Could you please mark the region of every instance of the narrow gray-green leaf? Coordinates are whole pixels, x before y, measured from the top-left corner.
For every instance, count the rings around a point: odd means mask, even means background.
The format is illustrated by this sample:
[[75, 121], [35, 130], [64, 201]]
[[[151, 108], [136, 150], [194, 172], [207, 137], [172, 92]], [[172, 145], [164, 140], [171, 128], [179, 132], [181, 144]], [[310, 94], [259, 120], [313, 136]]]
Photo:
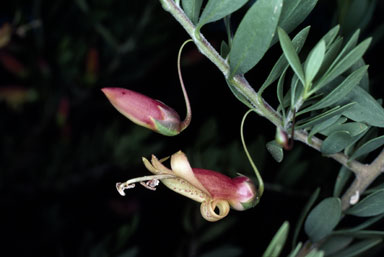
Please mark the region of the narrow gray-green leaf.
[[342, 166], [339, 171], [335, 184], [333, 194], [334, 197], [339, 197], [347, 182], [351, 176], [352, 174], [350, 170], [344, 166]]
[[331, 118], [324, 121], [323, 122], [318, 124], [314, 126], [313, 127], [308, 135], [308, 142], [311, 142], [311, 138], [317, 133], [318, 133], [323, 130], [324, 130], [330, 126], [334, 124], [339, 120], [340, 116], [338, 115], [336, 115]]
[[362, 217], [368, 217], [378, 215], [384, 213], [384, 190], [380, 190], [373, 193], [366, 197], [355, 205], [346, 211], [347, 214]]
[[182, 0], [182, 6], [185, 13], [192, 22], [193, 24], [197, 24], [199, 17], [202, 4], [203, 0]]
[[368, 127], [365, 123], [355, 122], [349, 122], [345, 123], [336, 123], [320, 132], [322, 133], [321, 134], [328, 136], [335, 132], [340, 131], [346, 131], [353, 137], [358, 135], [364, 132], [368, 129]]
[[312, 127], [313, 126], [319, 124], [328, 119], [332, 118], [332, 117], [343, 113], [354, 106], [356, 102], [352, 102], [350, 103], [345, 105], [341, 107], [337, 106], [329, 110], [314, 117], [305, 120], [301, 120], [297, 123], [296, 128], [297, 129]]
[[279, 79], [278, 83], [277, 84], [277, 96], [279, 103], [281, 107], [283, 118], [284, 120], [285, 118], [285, 110], [283, 100], [284, 102], [284, 85], [285, 75], [288, 67], [286, 67], [286, 68], [283, 72]]
[[328, 155], [337, 153], [343, 150], [350, 143], [353, 138], [349, 132], [347, 131], [336, 131], [326, 138], [323, 142], [321, 146], [321, 152], [324, 154]]
[[325, 241], [321, 246], [321, 250], [323, 250], [327, 256], [331, 254], [335, 253], [343, 249], [349, 245], [353, 240], [353, 237], [349, 236], [337, 235], [333, 235]]
[[324, 40], [321, 40], [312, 50], [308, 56], [308, 57], [305, 63], [305, 74], [306, 84], [304, 85], [310, 85], [317, 74], [323, 62], [325, 54], [326, 46]]
[[248, 0], [219, 0], [221, 1], [213, 0], [209, 0], [204, 9], [201, 15], [198, 23], [197, 26], [199, 29], [204, 25], [208, 23], [216, 21], [223, 18], [228, 15], [234, 12], [243, 6]]
[[[304, 19], [308, 16], [315, 6], [318, 0], [291, 0], [289, 1], [285, 1], [282, 9], [280, 18], [279, 22], [279, 26], [284, 29], [288, 34], [293, 30], [300, 24], [304, 21]], [[275, 37], [273, 44], [277, 42], [278, 39]]]
[[362, 42], [358, 45], [341, 59], [334, 67], [327, 71], [322, 80], [316, 86], [317, 90], [321, 88], [331, 81], [344, 72], [359, 60], [363, 55], [370, 45], [371, 39], [370, 37]]
[[339, 230], [334, 232], [334, 234], [343, 234], [351, 232], [356, 232], [364, 229], [370, 226], [378, 221], [380, 221], [384, 216], [384, 214], [383, 214], [372, 217], [366, 220], [362, 223], [361, 224], [349, 229]]
[[340, 25], [337, 25], [334, 27], [325, 34], [322, 38], [322, 41], [323, 39], [325, 43], [327, 48], [333, 43], [340, 29]]
[[360, 87], [356, 87], [338, 103], [337, 101], [337, 105], [343, 104], [347, 104], [351, 102], [356, 102], [356, 104], [349, 109], [342, 114], [344, 115], [352, 120], [360, 122], [365, 122], [370, 125], [378, 127], [384, 127], [384, 109], [370, 94]]
[[288, 257], [296, 257], [302, 246], [302, 244], [303, 243], [299, 242], [296, 247], [292, 250]]
[[278, 30], [279, 41], [285, 56], [289, 63], [291, 67], [302, 83], [304, 86], [305, 84], [305, 77], [303, 68], [301, 62], [294, 46], [291, 40], [287, 34], [283, 29], [279, 27]]
[[252, 109], [254, 108], [250, 102], [249, 102], [247, 98], [245, 98], [242, 94], [241, 95], [238, 91], [231, 83], [230, 81], [226, 80], [228, 86], [235, 97], [241, 102], [249, 108]]
[[303, 209], [300, 214], [299, 218], [295, 227], [294, 233], [293, 235], [292, 246], [296, 245], [297, 239], [302, 228], [305, 218], [315, 202], [318, 198], [320, 192], [320, 188], [317, 188], [311, 196], [305, 205]]
[[339, 251], [334, 254], [327, 256], [328, 257], [351, 257], [358, 256], [362, 253], [381, 243], [383, 239], [379, 239], [375, 238], [377, 239], [367, 239], [353, 244], [349, 247], [343, 250]]
[[299, 113], [304, 113], [310, 111], [316, 110], [328, 107], [332, 105], [338, 101], [351, 92], [354, 87], [359, 84], [360, 81], [366, 72], [368, 68], [368, 66], [363, 66], [352, 73], [338, 86], [318, 102], [308, 107]]
[[276, 161], [280, 163], [283, 160], [284, 154], [282, 147], [274, 140], [269, 142], [266, 145], [266, 147], [268, 151]]
[[[287, 59], [286, 59], [284, 54], [283, 53], [273, 67], [267, 78], [261, 87], [259, 91], [260, 96], [264, 90], [281, 76], [284, 70], [285, 71], [288, 66], [288, 64]], [[309, 32], [310, 28], [311, 27], [307, 26], [298, 33], [297, 34], [292, 40], [292, 44], [293, 44], [297, 52], [300, 52], [305, 42]]]
[[306, 234], [308, 235], [312, 242], [317, 242], [330, 234], [339, 222], [341, 215], [341, 202], [339, 198], [331, 197], [325, 199], [318, 204], [309, 214], [305, 222], [304, 227]]
[[339, 235], [343, 235], [352, 236], [352, 237], [361, 239], [364, 238], [371, 238], [384, 237], [384, 231], [372, 230], [361, 230], [357, 231], [353, 231], [335, 232], [335, 234]]
[[263, 255], [263, 257], [278, 257], [280, 254], [285, 244], [288, 234], [289, 228], [289, 224], [286, 220], [280, 228], [271, 241], [269, 245]]
[[359, 29], [354, 32], [354, 33], [347, 42], [345, 46], [344, 46], [342, 50], [336, 58], [332, 64], [329, 68], [331, 69], [347, 54], [356, 46], [359, 37], [360, 31]]
[[377, 149], [383, 145], [384, 145], [384, 135], [373, 139], [372, 139], [364, 144], [354, 152], [350, 158], [350, 160], [353, 160], [361, 156], [371, 152]]
[[234, 36], [231, 50], [229, 57], [230, 66], [232, 75], [239, 74], [243, 74], [247, 72], [257, 64], [267, 51], [269, 49], [271, 41], [275, 33], [281, 10], [282, 4], [282, 0], [258, 0], [248, 11], [242, 20]]

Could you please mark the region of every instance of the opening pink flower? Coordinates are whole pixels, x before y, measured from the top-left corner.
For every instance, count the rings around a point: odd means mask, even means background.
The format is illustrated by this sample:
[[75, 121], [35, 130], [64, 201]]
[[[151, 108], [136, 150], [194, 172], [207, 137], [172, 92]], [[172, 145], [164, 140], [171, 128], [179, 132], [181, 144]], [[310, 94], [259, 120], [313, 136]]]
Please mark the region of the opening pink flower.
[[132, 179], [125, 182], [116, 184], [117, 189], [121, 195], [125, 195], [124, 190], [130, 188], [134, 188], [134, 183], [139, 182], [147, 188], [154, 190], [160, 181], [170, 189], [202, 204], [200, 210], [203, 217], [209, 221], [217, 221], [227, 216], [231, 207], [236, 210], [246, 210], [256, 205], [259, 199], [255, 186], [249, 178], [243, 175], [233, 178], [224, 175], [218, 172], [206, 169], [192, 168], [186, 156], [183, 152], [179, 151], [171, 156], [170, 164], [171, 170], [162, 164], [167, 158], [159, 160], [153, 155], [151, 161], [143, 158], [144, 164], [148, 170], [154, 174], [153, 176], [148, 176]]

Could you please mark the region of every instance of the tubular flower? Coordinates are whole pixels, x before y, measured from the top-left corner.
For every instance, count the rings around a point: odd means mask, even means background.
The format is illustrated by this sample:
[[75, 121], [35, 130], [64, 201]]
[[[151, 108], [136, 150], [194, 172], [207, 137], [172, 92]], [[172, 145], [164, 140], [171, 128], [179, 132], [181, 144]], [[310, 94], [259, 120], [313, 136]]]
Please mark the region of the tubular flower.
[[180, 118], [178, 114], [173, 109], [161, 102], [148, 97], [140, 93], [130, 90], [122, 88], [103, 88], [102, 90], [114, 107], [123, 115], [138, 125], [148, 128], [161, 134], [169, 136], [177, 135], [182, 130]]
[[102, 90], [113, 106], [123, 115], [138, 125], [143, 126], [161, 134], [168, 136], [173, 136], [178, 134], [189, 126], [192, 117], [190, 104], [188, 96], [183, 82], [180, 65], [180, 60], [181, 52], [186, 43], [190, 42], [192, 40], [187, 40], [181, 47], [178, 54], [177, 65], [178, 73], [187, 111], [184, 121], [180, 121], [179, 115], [171, 108], [160, 101], [148, 97], [140, 93], [122, 88], [103, 88]]
[[254, 206], [258, 203], [259, 197], [253, 184], [249, 178], [243, 175], [233, 178], [228, 177], [215, 171], [196, 168], [191, 168], [190, 164], [186, 156], [183, 152], [179, 151], [171, 156], [170, 162], [171, 170], [162, 164], [165, 159], [159, 160], [153, 155], [151, 161], [143, 158], [144, 166], [155, 175], [132, 179], [122, 183], [116, 183], [117, 189], [121, 195], [125, 195], [124, 191], [125, 189], [134, 187], [134, 183], [139, 182], [146, 187], [150, 189], [155, 190], [160, 181], [170, 189], [197, 202], [201, 203], [200, 211], [203, 217], [207, 220], [212, 222], [217, 221], [227, 216], [231, 207], [236, 210], [245, 210]]

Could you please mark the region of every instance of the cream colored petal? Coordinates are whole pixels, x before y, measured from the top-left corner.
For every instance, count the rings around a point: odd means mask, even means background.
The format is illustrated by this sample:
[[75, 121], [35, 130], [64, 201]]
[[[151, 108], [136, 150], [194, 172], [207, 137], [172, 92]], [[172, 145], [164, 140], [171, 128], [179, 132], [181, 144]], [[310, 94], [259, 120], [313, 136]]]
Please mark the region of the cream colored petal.
[[154, 174], [158, 174], [159, 172], [145, 157], [142, 157], [142, 160], [145, 166], [150, 172]]
[[[159, 161], [156, 156], [152, 155], [151, 164], [151, 166], [154, 168], [151, 170], [149, 169], [152, 173], [157, 174], [161, 173], [162, 174], [174, 174], [173, 172], [162, 164], [162, 161]], [[144, 163], [146, 166], [148, 168], [146, 164]]]
[[188, 182], [181, 178], [170, 178], [168, 179], [162, 179], [161, 182], [170, 189], [177, 193], [178, 193], [200, 203], [206, 201], [207, 201], [211, 198], [208, 195]]
[[172, 155], [171, 158], [171, 166], [173, 173], [182, 178], [201, 190], [207, 194], [210, 195], [210, 194], [207, 189], [203, 186], [195, 176], [192, 169], [186, 156], [182, 151], [178, 151], [178, 152]]
[[[210, 199], [212, 200], [202, 202], [200, 209], [202, 215], [204, 219], [208, 221], [213, 222], [217, 221], [227, 216], [229, 212], [230, 208], [229, 204], [227, 201], [223, 200], [214, 200]], [[218, 209], [218, 213], [215, 212], [216, 207]]]

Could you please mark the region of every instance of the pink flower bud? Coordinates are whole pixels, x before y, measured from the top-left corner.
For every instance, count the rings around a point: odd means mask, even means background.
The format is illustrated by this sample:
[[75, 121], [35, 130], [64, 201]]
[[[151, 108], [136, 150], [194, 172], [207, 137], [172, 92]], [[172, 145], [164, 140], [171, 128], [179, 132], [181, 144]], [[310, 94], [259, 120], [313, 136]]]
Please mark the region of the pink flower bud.
[[130, 90], [122, 88], [103, 88], [102, 90], [113, 106], [123, 115], [135, 123], [139, 125], [150, 129], [161, 134], [169, 136], [177, 135], [182, 129], [182, 123], [178, 114], [173, 109], [161, 102], [148, 97], [140, 93]]

